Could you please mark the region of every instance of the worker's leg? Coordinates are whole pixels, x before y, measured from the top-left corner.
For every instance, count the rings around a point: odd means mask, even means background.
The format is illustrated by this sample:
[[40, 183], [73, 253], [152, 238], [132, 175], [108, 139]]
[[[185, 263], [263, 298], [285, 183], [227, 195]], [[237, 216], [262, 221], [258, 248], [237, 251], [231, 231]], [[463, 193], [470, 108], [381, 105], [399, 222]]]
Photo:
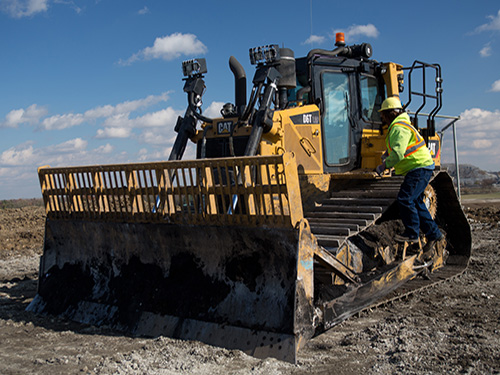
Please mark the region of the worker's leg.
[[420, 222], [420, 218], [417, 206], [417, 200], [419, 200], [425, 189], [428, 184], [432, 171], [420, 168], [408, 172], [400, 188], [397, 199], [399, 206], [400, 216], [405, 227], [405, 231], [404, 235], [410, 238], [419, 238]]
[[[433, 219], [426, 206], [424, 200], [424, 192], [422, 192], [420, 196], [416, 201], [415, 204], [418, 214], [420, 223], [420, 227], [422, 231], [425, 235], [428, 241], [433, 240], [438, 240], [443, 236], [439, 229], [437, 225]], [[426, 170], [429, 177], [424, 176], [423, 178], [429, 180], [432, 174], [432, 170]]]

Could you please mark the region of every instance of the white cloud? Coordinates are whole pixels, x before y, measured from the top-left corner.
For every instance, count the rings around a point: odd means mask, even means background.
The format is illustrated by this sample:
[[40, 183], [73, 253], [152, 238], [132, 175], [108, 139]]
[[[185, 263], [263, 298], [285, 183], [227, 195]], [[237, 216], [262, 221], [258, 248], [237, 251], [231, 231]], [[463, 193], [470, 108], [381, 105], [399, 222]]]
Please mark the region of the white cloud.
[[[39, 196], [39, 192], [36, 169], [41, 165], [59, 166], [113, 164], [142, 161], [167, 160], [176, 137], [174, 127], [178, 116], [183, 114], [184, 110], [176, 110], [170, 107], [133, 117], [136, 111], [168, 99], [166, 93], [156, 96], [149, 96], [141, 99], [110, 105], [99, 106], [82, 113], [59, 114], [40, 120], [36, 114], [42, 108], [35, 105], [9, 117], [11, 125], [22, 123], [37, 123], [41, 129], [64, 129], [91, 121], [98, 123], [95, 137], [77, 137], [44, 147], [36, 147], [35, 142], [31, 141], [0, 151], [0, 198], [4, 199]], [[209, 117], [219, 117], [223, 102], [212, 102], [203, 113]], [[142, 149], [137, 153], [117, 149], [125, 144], [129, 145], [131, 141], [141, 144]], [[195, 158], [196, 146], [189, 141], [183, 158]], [[103, 144], [99, 139], [114, 139]], [[70, 132], [57, 135], [59, 137]]]
[[[82, 8], [81, 8], [75, 4], [75, 1], [71, 0], [52, 0], [55, 2], [53, 3], [59, 4], [68, 5], [78, 14], [82, 12]], [[97, 0], [96, 2], [98, 2]]]
[[117, 114], [106, 118], [102, 125], [103, 127], [108, 128], [108, 127], [115, 128], [132, 128], [133, 126], [133, 122], [129, 117], [130, 113], [120, 113], [122, 114]]
[[115, 106], [108, 105], [97, 107], [93, 109], [86, 111], [84, 115], [87, 118], [100, 118], [123, 114], [127, 114], [142, 108], [146, 108], [160, 102], [167, 101], [169, 98], [168, 92], [165, 92], [159, 95], [151, 95], [145, 98], [131, 101], [126, 101]]
[[492, 85], [491, 91], [494, 92], [500, 92], [500, 80], [496, 80], [498, 81], [495, 81]]
[[[139, 160], [143, 161], [150, 160], [166, 160], [169, 156], [177, 135], [174, 130], [174, 126], [178, 116], [183, 113], [179, 111], [174, 111], [168, 108], [162, 112], [162, 116], [166, 116], [162, 121], [162, 125], [152, 128], [147, 127], [145, 123], [143, 124], [144, 130], [138, 137], [139, 141], [152, 146], [147, 149], [141, 149], [139, 153]], [[211, 118], [221, 117], [220, 111], [224, 104], [224, 102], [213, 101], [202, 114], [205, 116]], [[192, 142], [188, 142], [183, 159], [194, 159], [196, 156], [196, 147]]]
[[[366, 25], [353, 25], [346, 29], [339, 29], [334, 31], [330, 37], [335, 40], [337, 32], [340, 32], [344, 33], [346, 42], [351, 42], [359, 38], [359, 36], [363, 36], [371, 38], [376, 38], [379, 36], [379, 32], [377, 28], [372, 24], [368, 24]], [[302, 43], [304, 45], [317, 44], [321, 44], [326, 41], [326, 37], [322, 36], [315, 35], [311, 35], [307, 40]]]
[[471, 146], [475, 149], [483, 149], [488, 148], [492, 146], [492, 142], [488, 139], [475, 139], [477, 140], [473, 140]]
[[176, 134], [172, 128], [168, 131], [166, 135], [162, 134], [156, 131], [149, 130], [145, 131], [141, 134], [139, 138], [141, 142], [151, 145], [160, 145], [171, 146], [175, 142]]
[[220, 112], [222, 108], [225, 103], [224, 102], [220, 102], [214, 101], [209, 106], [204, 112], [204, 116], [211, 118], [217, 118], [222, 116]]
[[30, 167], [35, 170], [37, 165], [40, 163], [52, 163], [56, 160], [60, 160], [62, 162], [68, 162], [68, 155], [71, 156], [81, 155], [86, 152], [88, 142], [80, 138], [75, 138], [58, 144], [36, 149], [33, 147], [34, 143], [32, 140], [10, 148], [4, 151], [0, 155], [0, 165], [5, 167], [18, 166]]
[[303, 44], [307, 45], [316, 44], [321, 44], [325, 42], [326, 38], [323, 36], [311, 35], [307, 40], [302, 43]]
[[490, 15], [486, 18], [490, 19], [490, 22], [487, 23], [480, 26], [475, 29], [476, 32], [491, 31], [500, 31], [500, 10], [499, 10], [496, 16], [492, 15]]
[[[150, 152], [146, 151], [138, 155], [138, 157], [141, 162], [157, 160], [168, 160], [172, 149], [172, 144], [160, 144], [163, 147], [155, 149]], [[185, 150], [183, 157], [184, 160], [196, 159], [196, 147], [189, 141]]]
[[140, 15], [144, 15], [150, 13], [149, 9], [146, 5], [145, 7], [138, 11], [139, 16]]
[[93, 149], [88, 150], [88, 142], [81, 138], [74, 138], [61, 143], [39, 148], [35, 148], [35, 143], [31, 141], [26, 142], [3, 151], [0, 155], [0, 199], [24, 198], [39, 197], [40, 195], [39, 184], [37, 176], [37, 168], [43, 165], [49, 165], [53, 167], [77, 165], [89, 165], [110, 164], [110, 159], [115, 164], [130, 162], [129, 158], [127, 153], [113, 153], [114, 147], [109, 143]]
[[41, 128], [48, 130], [60, 130], [68, 128], [82, 124], [85, 120], [84, 114], [78, 114], [68, 113], [70, 114], [59, 115], [55, 115], [47, 118], [43, 120], [41, 124]]
[[33, 104], [25, 109], [19, 109], [10, 111], [6, 116], [4, 121], [0, 123], [0, 127], [10, 127], [15, 128], [22, 124], [26, 124], [33, 125], [39, 122], [40, 118], [41, 118], [47, 114], [47, 109], [44, 107], [39, 107], [35, 104]]
[[169, 107], [155, 112], [147, 113], [141, 116], [131, 117], [134, 112], [145, 109], [152, 106], [169, 99], [169, 93], [165, 92], [159, 95], [150, 95], [144, 98], [122, 102], [116, 105], [105, 105], [96, 107], [88, 110], [83, 113], [74, 113], [58, 114], [42, 119], [47, 113], [47, 109], [34, 104], [25, 109], [18, 109], [10, 111], [6, 116], [4, 121], [0, 121], [0, 127], [17, 127], [21, 124], [38, 125], [38, 130], [61, 130], [70, 128], [81, 125], [85, 123], [98, 123], [101, 128], [97, 130], [96, 138], [126, 138], [132, 136], [134, 128], [164, 127], [168, 129], [173, 129], [178, 117], [182, 112]]
[[379, 36], [379, 32], [377, 28], [372, 24], [368, 24], [366, 25], [354, 25], [350, 27], [345, 31], [343, 31], [345, 35], [346, 42], [350, 40], [356, 40], [358, 36], [364, 36], [372, 38], [376, 38]]
[[148, 60], [155, 59], [172, 60], [183, 55], [187, 56], [202, 55], [206, 54], [208, 50], [206, 46], [193, 34], [174, 33], [174, 34], [156, 38], [152, 47], [147, 47], [135, 54], [125, 61], [122, 60], [118, 62], [123, 65], [128, 65], [139, 60]]
[[483, 57], [487, 57], [491, 56], [492, 52], [492, 49], [490, 44], [489, 43], [483, 47], [480, 51], [480, 56]]
[[11, 168], [7, 168], [3, 167], [4, 168], [0, 168], [0, 177], [7, 177], [10, 173], [12, 170]]
[[491, 111], [485, 110], [478, 108], [472, 108], [465, 111], [460, 115], [461, 119], [459, 123], [461, 128], [465, 130], [469, 133], [475, 134], [481, 131], [499, 131], [491, 135], [496, 135], [500, 137], [500, 110]]
[[127, 138], [131, 136], [132, 130], [131, 128], [123, 127], [105, 127], [107, 128], [97, 130], [96, 138], [102, 139], [115, 138]]
[[[459, 158], [460, 163], [472, 164], [484, 169], [494, 171], [500, 170], [500, 148], [497, 146], [500, 142], [500, 110], [490, 111], [478, 108], [473, 108], [466, 110], [460, 114], [461, 119], [457, 123], [457, 135]], [[443, 162], [452, 162], [453, 160], [451, 136], [447, 132], [444, 137], [445, 141], [443, 145]]]
[[116, 106], [109, 105], [105, 105], [103, 106], [95, 107], [95, 108], [88, 110], [84, 113], [84, 116], [88, 119], [95, 119], [109, 117], [115, 115], [119, 113], [116, 109]]
[[40, 128], [46, 130], [60, 130], [70, 128], [81, 124], [85, 122], [94, 122], [99, 119], [105, 119], [105, 126], [131, 126], [133, 125], [120, 123], [120, 121], [129, 122], [129, 116], [131, 112], [146, 108], [169, 99], [169, 94], [165, 92], [159, 95], [151, 95], [145, 98], [120, 103], [114, 106], [110, 105], [99, 106], [91, 109], [83, 113], [71, 113], [54, 115], [44, 119], [40, 125]]
[[114, 146], [110, 145], [112, 144], [106, 143], [108, 144], [99, 147], [94, 150], [95, 153], [105, 154], [109, 154], [110, 153], [114, 150]]
[[32, 142], [27, 142], [22, 144], [8, 149], [3, 152], [0, 156], [0, 165], [7, 166], [18, 166], [35, 162], [36, 158]]
[[53, 152], [58, 153], [68, 153], [78, 151], [82, 151], [86, 149], [88, 144], [89, 143], [81, 138], [76, 138], [64, 142], [53, 147]]
[[[104, 129], [98, 129], [97, 131], [96, 138], [125, 138], [132, 135], [132, 129], [160, 128], [159, 130], [155, 130], [157, 134], [162, 131], [173, 131], [177, 118], [182, 112], [169, 107], [164, 109], [131, 119], [127, 113], [112, 116], [106, 119], [103, 124]], [[159, 143], [159, 141], [155, 141], [151, 143]], [[139, 138], [144, 141], [144, 137]]]
[[18, 18], [27, 17], [33, 16], [38, 13], [47, 11], [48, 5], [49, 0], [2, 0], [2, 3], [0, 5], [0, 9], [5, 13], [14, 18]]
[[155, 112], [144, 115], [133, 120], [134, 126], [139, 127], [166, 127], [170, 126], [172, 129], [177, 120], [177, 117], [182, 113], [169, 107], [168, 108]]
[[77, 13], [81, 13], [82, 10], [83, 9], [76, 5], [74, 1], [70, 0], [0, 0], [0, 11], [1, 11], [9, 15], [10, 17], [19, 19], [25, 17], [31, 17], [44, 12], [48, 11], [49, 3], [61, 4], [70, 6]]

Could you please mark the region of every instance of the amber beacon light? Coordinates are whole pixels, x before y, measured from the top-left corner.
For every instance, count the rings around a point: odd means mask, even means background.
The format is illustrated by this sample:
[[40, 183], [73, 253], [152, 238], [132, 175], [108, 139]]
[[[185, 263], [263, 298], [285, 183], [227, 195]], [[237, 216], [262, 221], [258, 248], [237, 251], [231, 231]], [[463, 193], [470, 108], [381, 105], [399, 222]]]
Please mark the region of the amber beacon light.
[[345, 36], [343, 32], [340, 32], [336, 33], [336, 41], [335, 45], [338, 46], [345, 46]]

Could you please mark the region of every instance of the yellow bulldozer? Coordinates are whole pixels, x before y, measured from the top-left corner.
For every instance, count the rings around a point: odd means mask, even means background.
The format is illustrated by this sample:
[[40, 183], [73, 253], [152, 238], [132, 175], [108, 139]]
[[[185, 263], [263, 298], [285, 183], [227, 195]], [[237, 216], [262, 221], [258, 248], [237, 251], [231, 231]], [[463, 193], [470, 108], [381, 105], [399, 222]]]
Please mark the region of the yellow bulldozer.
[[[207, 70], [204, 58], [182, 62], [188, 107], [175, 126], [177, 136], [168, 161], [128, 164], [53, 168], [44, 166], [38, 172], [47, 216], [37, 295], [28, 308], [32, 312], [57, 315], [91, 325], [105, 325], [134, 335], [163, 336], [199, 341], [222, 347], [242, 350], [258, 358], [273, 357], [295, 363], [298, 350], [311, 338], [363, 310], [464, 272], [471, 254], [471, 232], [449, 174], [440, 168], [441, 142], [435, 128], [435, 117], [442, 106], [441, 66], [417, 61], [410, 67], [373, 60], [370, 44], [345, 45], [340, 34], [334, 50], [312, 49], [306, 57], [295, 58], [293, 50], [272, 45], [249, 49], [250, 61], [256, 68], [248, 101], [246, 73], [234, 56], [228, 61], [235, 80], [235, 103], [223, 105], [220, 118], [207, 118], [201, 110]], [[419, 129], [432, 152], [437, 168], [425, 193], [425, 202], [445, 236], [431, 261], [422, 260], [422, 244], [396, 244], [393, 236], [402, 230], [396, 199], [403, 178], [389, 174], [379, 176], [374, 170], [384, 152], [387, 127], [382, 124], [378, 111], [384, 98], [403, 94], [405, 88], [409, 96], [403, 107], [408, 111], [417, 100], [419, 108], [411, 113], [414, 126]], [[190, 141], [196, 144], [196, 160], [181, 160]], [[424, 115], [421, 110], [431, 102], [432, 110]], [[424, 77], [418, 86], [415, 77]]]

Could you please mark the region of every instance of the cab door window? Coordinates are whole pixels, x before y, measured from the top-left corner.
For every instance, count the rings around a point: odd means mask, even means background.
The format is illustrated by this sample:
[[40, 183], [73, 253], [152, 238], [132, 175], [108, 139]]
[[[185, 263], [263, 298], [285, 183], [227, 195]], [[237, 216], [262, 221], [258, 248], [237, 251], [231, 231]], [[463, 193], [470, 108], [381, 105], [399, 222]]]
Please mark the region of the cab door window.
[[347, 74], [339, 72], [323, 72], [322, 77], [322, 83], [324, 103], [323, 128], [325, 147], [325, 156], [327, 165], [339, 165], [349, 163], [350, 137], [349, 104], [350, 103], [349, 78]]

